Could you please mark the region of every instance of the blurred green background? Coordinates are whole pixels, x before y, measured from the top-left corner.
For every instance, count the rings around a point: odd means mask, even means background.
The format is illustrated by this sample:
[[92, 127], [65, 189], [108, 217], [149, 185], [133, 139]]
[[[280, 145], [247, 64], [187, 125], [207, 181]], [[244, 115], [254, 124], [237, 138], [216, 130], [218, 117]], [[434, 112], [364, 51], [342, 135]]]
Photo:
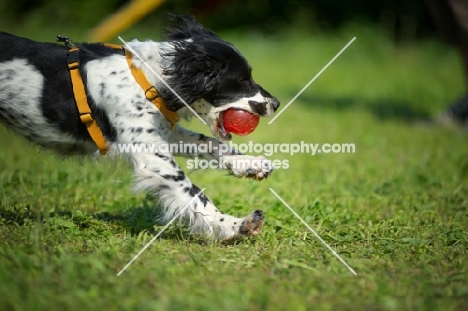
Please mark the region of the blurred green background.
[[[322, 0], [311, 1], [305, 0], [294, 0], [290, 1], [272, 0], [241, 1], [233, 0], [178, 0], [164, 2], [161, 7], [147, 15], [142, 23], [149, 29], [153, 28], [153, 37], [158, 37], [160, 27], [164, 25], [166, 11], [181, 14], [192, 13], [206, 26], [216, 31], [251, 31], [266, 34], [278, 33], [290, 28], [300, 28], [306, 31], [328, 31], [344, 26], [350, 21], [373, 24], [382, 27], [396, 39], [414, 39], [434, 34], [432, 24], [423, 1], [386, 0], [382, 1], [362, 0], [352, 1], [336, 0], [332, 1]], [[59, 30], [73, 28], [81, 30], [81, 34], [77, 33], [77, 40], [85, 40], [85, 32], [102, 21], [103, 18], [122, 7], [128, 1], [122, 0], [102, 0], [98, 2], [91, 0], [49, 0], [45, 1], [27, 0], [11, 1], [7, 0], [0, 3], [0, 28], [16, 32], [26, 32], [36, 27]]]

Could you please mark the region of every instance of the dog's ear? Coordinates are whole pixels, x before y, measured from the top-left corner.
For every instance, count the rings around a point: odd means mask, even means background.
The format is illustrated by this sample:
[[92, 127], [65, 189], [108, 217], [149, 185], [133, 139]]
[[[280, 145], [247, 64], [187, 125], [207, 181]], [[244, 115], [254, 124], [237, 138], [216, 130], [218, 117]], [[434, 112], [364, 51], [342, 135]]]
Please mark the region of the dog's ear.
[[197, 21], [193, 15], [176, 15], [168, 12], [169, 25], [166, 29], [164, 39], [167, 41], [172, 41], [187, 40], [191, 38], [198, 36], [212, 36], [216, 38], [219, 38], [215, 33], [207, 29]]
[[[213, 32], [205, 28], [191, 15], [176, 15], [170, 14], [169, 18], [171, 22], [171, 26], [167, 29], [166, 40], [170, 42], [172, 49], [168, 49], [162, 53], [162, 57], [167, 59], [170, 65], [162, 70], [168, 83], [172, 88], [187, 104], [191, 104], [215, 88], [219, 81], [219, 77], [225, 70], [228, 60], [224, 55], [226, 50], [230, 52], [234, 51], [231, 47]], [[185, 106], [175, 94], [168, 89], [164, 88], [161, 91], [161, 95], [170, 109], [175, 111]]]
[[[162, 70], [167, 82], [178, 95], [189, 105], [196, 101], [215, 88], [218, 83], [221, 73], [224, 72], [226, 64], [215, 58], [209, 52], [205, 44], [196, 42], [179, 41], [173, 44], [174, 50], [162, 56], [171, 59], [171, 65]], [[160, 94], [165, 100], [168, 107], [172, 110], [177, 110], [183, 107], [184, 105], [177, 96], [170, 91], [164, 88]]]

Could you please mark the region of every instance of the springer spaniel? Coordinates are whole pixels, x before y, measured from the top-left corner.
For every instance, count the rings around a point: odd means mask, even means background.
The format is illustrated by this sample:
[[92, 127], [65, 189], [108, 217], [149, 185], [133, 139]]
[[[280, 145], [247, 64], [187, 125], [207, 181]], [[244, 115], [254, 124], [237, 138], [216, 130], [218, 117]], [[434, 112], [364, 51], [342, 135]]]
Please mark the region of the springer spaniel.
[[[258, 116], [270, 116], [278, 109], [279, 101], [260, 86], [254, 82], [248, 62], [232, 44], [224, 41], [213, 32], [205, 28], [192, 17], [171, 15], [171, 24], [163, 42], [133, 40], [123, 48], [110, 47], [101, 43], [85, 43], [76, 45], [79, 49], [79, 68], [91, 113], [109, 147], [108, 155], [123, 155], [132, 160], [136, 182], [136, 189], [152, 193], [159, 199], [162, 210], [162, 221], [168, 222], [178, 215], [190, 228], [193, 233], [222, 240], [258, 234], [264, 222], [264, 213], [259, 209], [245, 217], [239, 218], [222, 213], [188, 178], [174, 160], [173, 156], [197, 157], [219, 161], [225, 169], [235, 176], [260, 180], [268, 177], [273, 169], [271, 162], [263, 158], [244, 155], [227, 147], [222, 141], [231, 140], [231, 134], [223, 128], [222, 113], [228, 109], [236, 109], [248, 111]], [[98, 148], [80, 117], [75, 100], [67, 61], [70, 48], [56, 43], [41, 43], [0, 32], [0, 119], [7, 127], [40, 145], [64, 155], [98, 154]], [[145, 92], [133, 77], [125, 55], [130, 49], [133, 55], [130, 65], [142, 70], [147, 79], [156, 89], [166, 108], [181, 118], [191, 118], [194, 111], [208, 124], [215, 138], [207, 137], [172, 124], [161, 111], [145, 96]], [[150, 144], [157, 147], [161, 145], [181, 142], [200, 146], [211, 145], [211, 151], [203, 153], [179, 151], [172, 155], [166, 148], [157, 148], [151, 152], [123, 152], [117, 147], [123, 144]], [[243, 165], [234, 165], [241, 160]]]

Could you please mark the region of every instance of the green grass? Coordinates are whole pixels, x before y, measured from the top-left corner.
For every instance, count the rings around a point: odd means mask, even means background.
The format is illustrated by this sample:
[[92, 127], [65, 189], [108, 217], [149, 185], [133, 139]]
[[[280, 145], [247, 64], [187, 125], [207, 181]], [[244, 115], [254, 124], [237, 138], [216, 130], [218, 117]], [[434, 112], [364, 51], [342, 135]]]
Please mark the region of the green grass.
[[[155, 216], [153, 199], [145, 194], [131, 194], [132, 176], [125, 164], [105, 161], [61, 159], [28, 143], [2, 128], [0, 134], [0, 310], [396, 310], [463, 310], [468, 299], [468, 136], [457, 128], [426, 127], [417, 120], [437, 113], [463, 92], [463, 81], [456, 52], [433, 42], [394, 45], [375, 30], [351, 25], [348, 30], [333, 34], [293, 35], [266, 39], [258, 35], [226, 34], [250, 60], [257, 81], [277, 96], [284, 106], [354, 35], [358, 39], [271, 126], [264, 119], [255, 133], [245, 138], [235, 138], [235, 142], [288, 143], [304, 141], [311, 143], [355, 143], [356, 154], [294, 155], [277, 154], [269, 158], [289, 160], [290, 169], [276, 171], [269, 180], [261, 182], [233, 179], [218, 171], [196, 171], [189, 174], [190, 179], [202, 188], [222, 211], [236, 215], [244, 215], [259, 207], [268, 217], [261, 236], [225, 245], [188, 236], [183, 227], [173, 225], [118, 278], [117, 273], [161, 229], [151, 221]], [[353, 275], [268, 191], [271, 186], [358, 272]], [[208, 133], [195, 118], [189, 127]]]

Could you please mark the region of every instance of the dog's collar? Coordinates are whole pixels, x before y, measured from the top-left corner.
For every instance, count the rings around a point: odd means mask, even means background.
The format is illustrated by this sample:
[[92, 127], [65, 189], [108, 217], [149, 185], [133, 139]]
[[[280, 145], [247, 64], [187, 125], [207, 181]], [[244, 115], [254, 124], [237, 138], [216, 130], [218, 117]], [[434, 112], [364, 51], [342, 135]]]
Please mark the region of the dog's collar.
[[154, 85], [149, 82], [141, 68], [137, 68], [132, 62], [132, 56], [131, 51], [125, 50], [126, 57], [128, 65], [134, 78], [139, 85], [144, 90], [146, 98], [154, 104], [161, 112], [171, 123], [171, 130], [174, 128], [179, 119], [179, 117], [177, 113], [168, 109], [163, 100], [159, 95], [157, 90]]

